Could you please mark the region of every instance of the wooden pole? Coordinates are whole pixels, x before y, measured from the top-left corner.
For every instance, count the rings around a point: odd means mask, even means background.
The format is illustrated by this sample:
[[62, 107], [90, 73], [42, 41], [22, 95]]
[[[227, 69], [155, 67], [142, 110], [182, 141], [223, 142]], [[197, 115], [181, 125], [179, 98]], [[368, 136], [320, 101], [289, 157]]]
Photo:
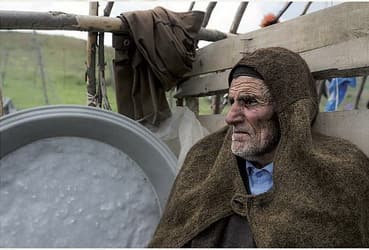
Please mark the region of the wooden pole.
[[230, 33], [235, 34], [237, 33], [238, 28], [243, 16], [248, 4], [248, 2], [241, 2], [237, 10], [234, 18], [230, 29]]
[[[105, 56], [104, 51], [105, 47], [104, 42], [104, 32], [99, 32], [98, 49], [98, 78], [99, 82], [98, 87], [97, 101], [98, 107], [101, 107], [108, 110], [112, 110], [108, 99], [106, 87], [105, 72]], [[104, 10], [104, 16], [110, 16], [110, 15], [114, 2], [108, 2]]]
[[367, 76], [363, 76], [362, 79], [361, 83], [359, 87], [359, 89], [357, 93], [355, 101], [355, 105], [354, 108], [357, 109], [359, 108], [359, 104], [362, 93], [366, 82], [368, 76], [366, 75]]
[[280, 11], [277, 15], [275, 20], [277, 23], [280, 18], [286, 11], [293, 2], [291, 1], [292, 2], [287, 2], [285, 5]]
[[104, 10], [104, 15], [105, 17], [109, 17], [111, 13], [114, 3], [113, 1], [108, 1]]
[[316, 80], [316, 86], [318, 97], [318, 104], [320, 104], [322, 96], [323, 96], [325, 85], [326, 80]]
[[[191, 110], [197, 115], [199, 114], [199, 99], [196, 97], [186, 97], [185, 100], [186, 106]], [[202, 23], [202, 27], [205, 28], [207, 26], [213, 11], [217, 3], [218, 2], [209, 2], [208, 6], [207, 6], [204, 18]]]
[[[61, 12], [34, 12], [12, 11], [0, 11], [0, 29], [5, 29], [46, 30], [72, 30], [94, 32], [123, 32], [129, 30], [128, 24], [122, 22], [120, 18], [114, 17], [93, 16], [69, 14]], [[217, 30], [210, 30], [201, 28], [199, 32], [195, 37], [196, 40], [217, 41], [228, 37], [230, 35]]]
[[[95, 32], [88, 32], [87, 45], [87, 60], [86, 64], [87, 68], [86, 73], [87, 79], [86, 77], [87, 83], [87, 105], [90, 106], [96, 107], [96, 72], [96, 55], [97, 37], [97, 33]], [[98, 14], [98, 2], [90, 2], [89, 5], [89, 15], [93, 16], [97, 16]]]
[[190, 6], [188, 11], [192, 11], [194, 7], [195, 3], [195, 1], [192, 1], [190, 4]]
[[205, 27], [207, 26], [213, 11], [217, 3], [218, 2], [209, 2], [208, 6], [207, 6], [204, 18], [202, 23], [202, 27], [206, 28]]
[[312, 3], [310, 0], [306, 5], [303, 11], [300, 15], [301, 16], [305, 15], [307, 12]]
[[[240, 23], [241, 21], [248, 4], [248, 2], [241, 2], [237, 10], [231, 26], [230, 29], [230, 33], [232, 34], [236, 34]], [[212, 96], [212, 102], [211, 107], [213, 114], [220, 114], [222, 111], [224, 107], [224, 105], [221, 105], [222, 94], [219, 94], [217, 95]]]

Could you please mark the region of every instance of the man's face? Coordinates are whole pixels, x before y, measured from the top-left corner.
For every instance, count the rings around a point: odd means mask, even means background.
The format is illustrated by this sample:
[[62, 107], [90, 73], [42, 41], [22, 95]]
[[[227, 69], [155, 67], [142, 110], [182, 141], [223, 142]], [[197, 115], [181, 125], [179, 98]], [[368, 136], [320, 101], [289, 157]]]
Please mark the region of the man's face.
[[259, 79], [246, 76], [240, 76], [232, 80], [229, 92], [229, 100], [231, 107], [226, 117], [227, 124], [233, 126], [232, 145], [231, 147], [233, 154], [250, 161], [256, 160], [264, 155], [273, 151], [276, 147], [279, 141], [280, 135], [278, 119], [274, 112], [269, 91], [263, 81]]

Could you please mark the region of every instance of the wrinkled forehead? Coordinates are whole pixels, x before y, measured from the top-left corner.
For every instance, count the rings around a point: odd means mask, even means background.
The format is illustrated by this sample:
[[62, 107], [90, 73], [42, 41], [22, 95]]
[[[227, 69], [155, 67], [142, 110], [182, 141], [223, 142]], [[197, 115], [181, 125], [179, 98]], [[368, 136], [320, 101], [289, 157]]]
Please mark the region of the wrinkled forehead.
[[255, 95], [259, 95], [259, 96], [268, 94], [269, 92], [267, 85], [265, 84], [263, 80], [256, 78], [248, 76], [240, 76], [236, 78], [234, 78], [231, 82], [231, 84], [229, 90], [229, 95], [235, 95], [239, 93], [250, 94]]

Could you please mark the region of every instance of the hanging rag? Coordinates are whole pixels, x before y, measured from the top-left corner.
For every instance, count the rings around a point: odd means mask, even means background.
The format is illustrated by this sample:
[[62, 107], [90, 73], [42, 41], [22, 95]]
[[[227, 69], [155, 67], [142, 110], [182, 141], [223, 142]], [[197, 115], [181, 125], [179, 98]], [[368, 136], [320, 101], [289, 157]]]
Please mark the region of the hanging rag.
[[200, 29], [204, 13], [200, 11], [195, 11], [178, 13], [170, 11], [161, 7], [157, 7], [152, 10], [128, 12], [123, 13], [119, 16], [124, 23], [128, 24], [129, 30], [128, 34], [114, 34], [113, 41], [113, 45], [116, 50], [116, 56], [114, 62], [114, 72], [116, 84], [118, 112], [131, 118], [144, 123], [147, 122], [153, 125], [158, 125], [161, 121], [170, 116], [170, 111], [168, 103], [166, 99], [165, 92], [176, 86], [178, 82], [182, 79], [184, 74], [188, 72], [192, 69], [192, 64], [195, 59], [196, 44], [194, 38]]

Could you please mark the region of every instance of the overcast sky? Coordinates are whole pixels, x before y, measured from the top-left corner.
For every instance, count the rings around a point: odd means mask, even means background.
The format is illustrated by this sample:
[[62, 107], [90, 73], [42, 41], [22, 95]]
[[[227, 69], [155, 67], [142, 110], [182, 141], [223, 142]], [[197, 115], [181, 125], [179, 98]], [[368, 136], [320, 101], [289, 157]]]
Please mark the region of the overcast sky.
[[[88, 15], [89, 1], [58, 1], [54, 0], [50, 1], [36, 1], [32, 0], [28, 1], [8, 1], [0, 0], [0, 10], [31, 11], [45, 12], [50, 11], [60, 11], [73, 14]], [[239, 27], [238, 33], [245, 33], [260, 28], [259, 25], [261, 20], [265, 14], [272, 13], [276, 14], [282, 9], [286, 2], [284, 1], [272, 1], [258, 0], [256, 1], [250, 1]], [[118, 16], [121, 12], [151, 9], [157, 6], [161, 6], [177, 12], [187, 11], [190, 5], [191, 1], [151, 1], [134, 0], [130, 1], [115, 1], [112, 11], [111, 16]], [[220, 30], [224, 32], [228, 32], [239, 4], [239, 1], [224, 1], [218, 1], [209, 21], [207, 28], [216, 29]], [[284, 21], [299, 16], [303, 10], [307, 2], [303, 1], [293, 3], [282, 17], [280, 21]], [[76, 37], [82, 39], [87, 39], [87, 32], [71, 31], [37, 31], [41, 33], [60, 34]], [[340, 2], [334, 1], [314, 2], [309, 9], [308, 13], [312, 12], [338, 4]], [[198, 10], [205, 11], [209, 1], [200, 0], [195, 3], [194, 10]], [[99, 16], [102, 13], [107, 1], [100, 1]], [[106, 45], [111, 46], [111, 36], [107, 34]]]

